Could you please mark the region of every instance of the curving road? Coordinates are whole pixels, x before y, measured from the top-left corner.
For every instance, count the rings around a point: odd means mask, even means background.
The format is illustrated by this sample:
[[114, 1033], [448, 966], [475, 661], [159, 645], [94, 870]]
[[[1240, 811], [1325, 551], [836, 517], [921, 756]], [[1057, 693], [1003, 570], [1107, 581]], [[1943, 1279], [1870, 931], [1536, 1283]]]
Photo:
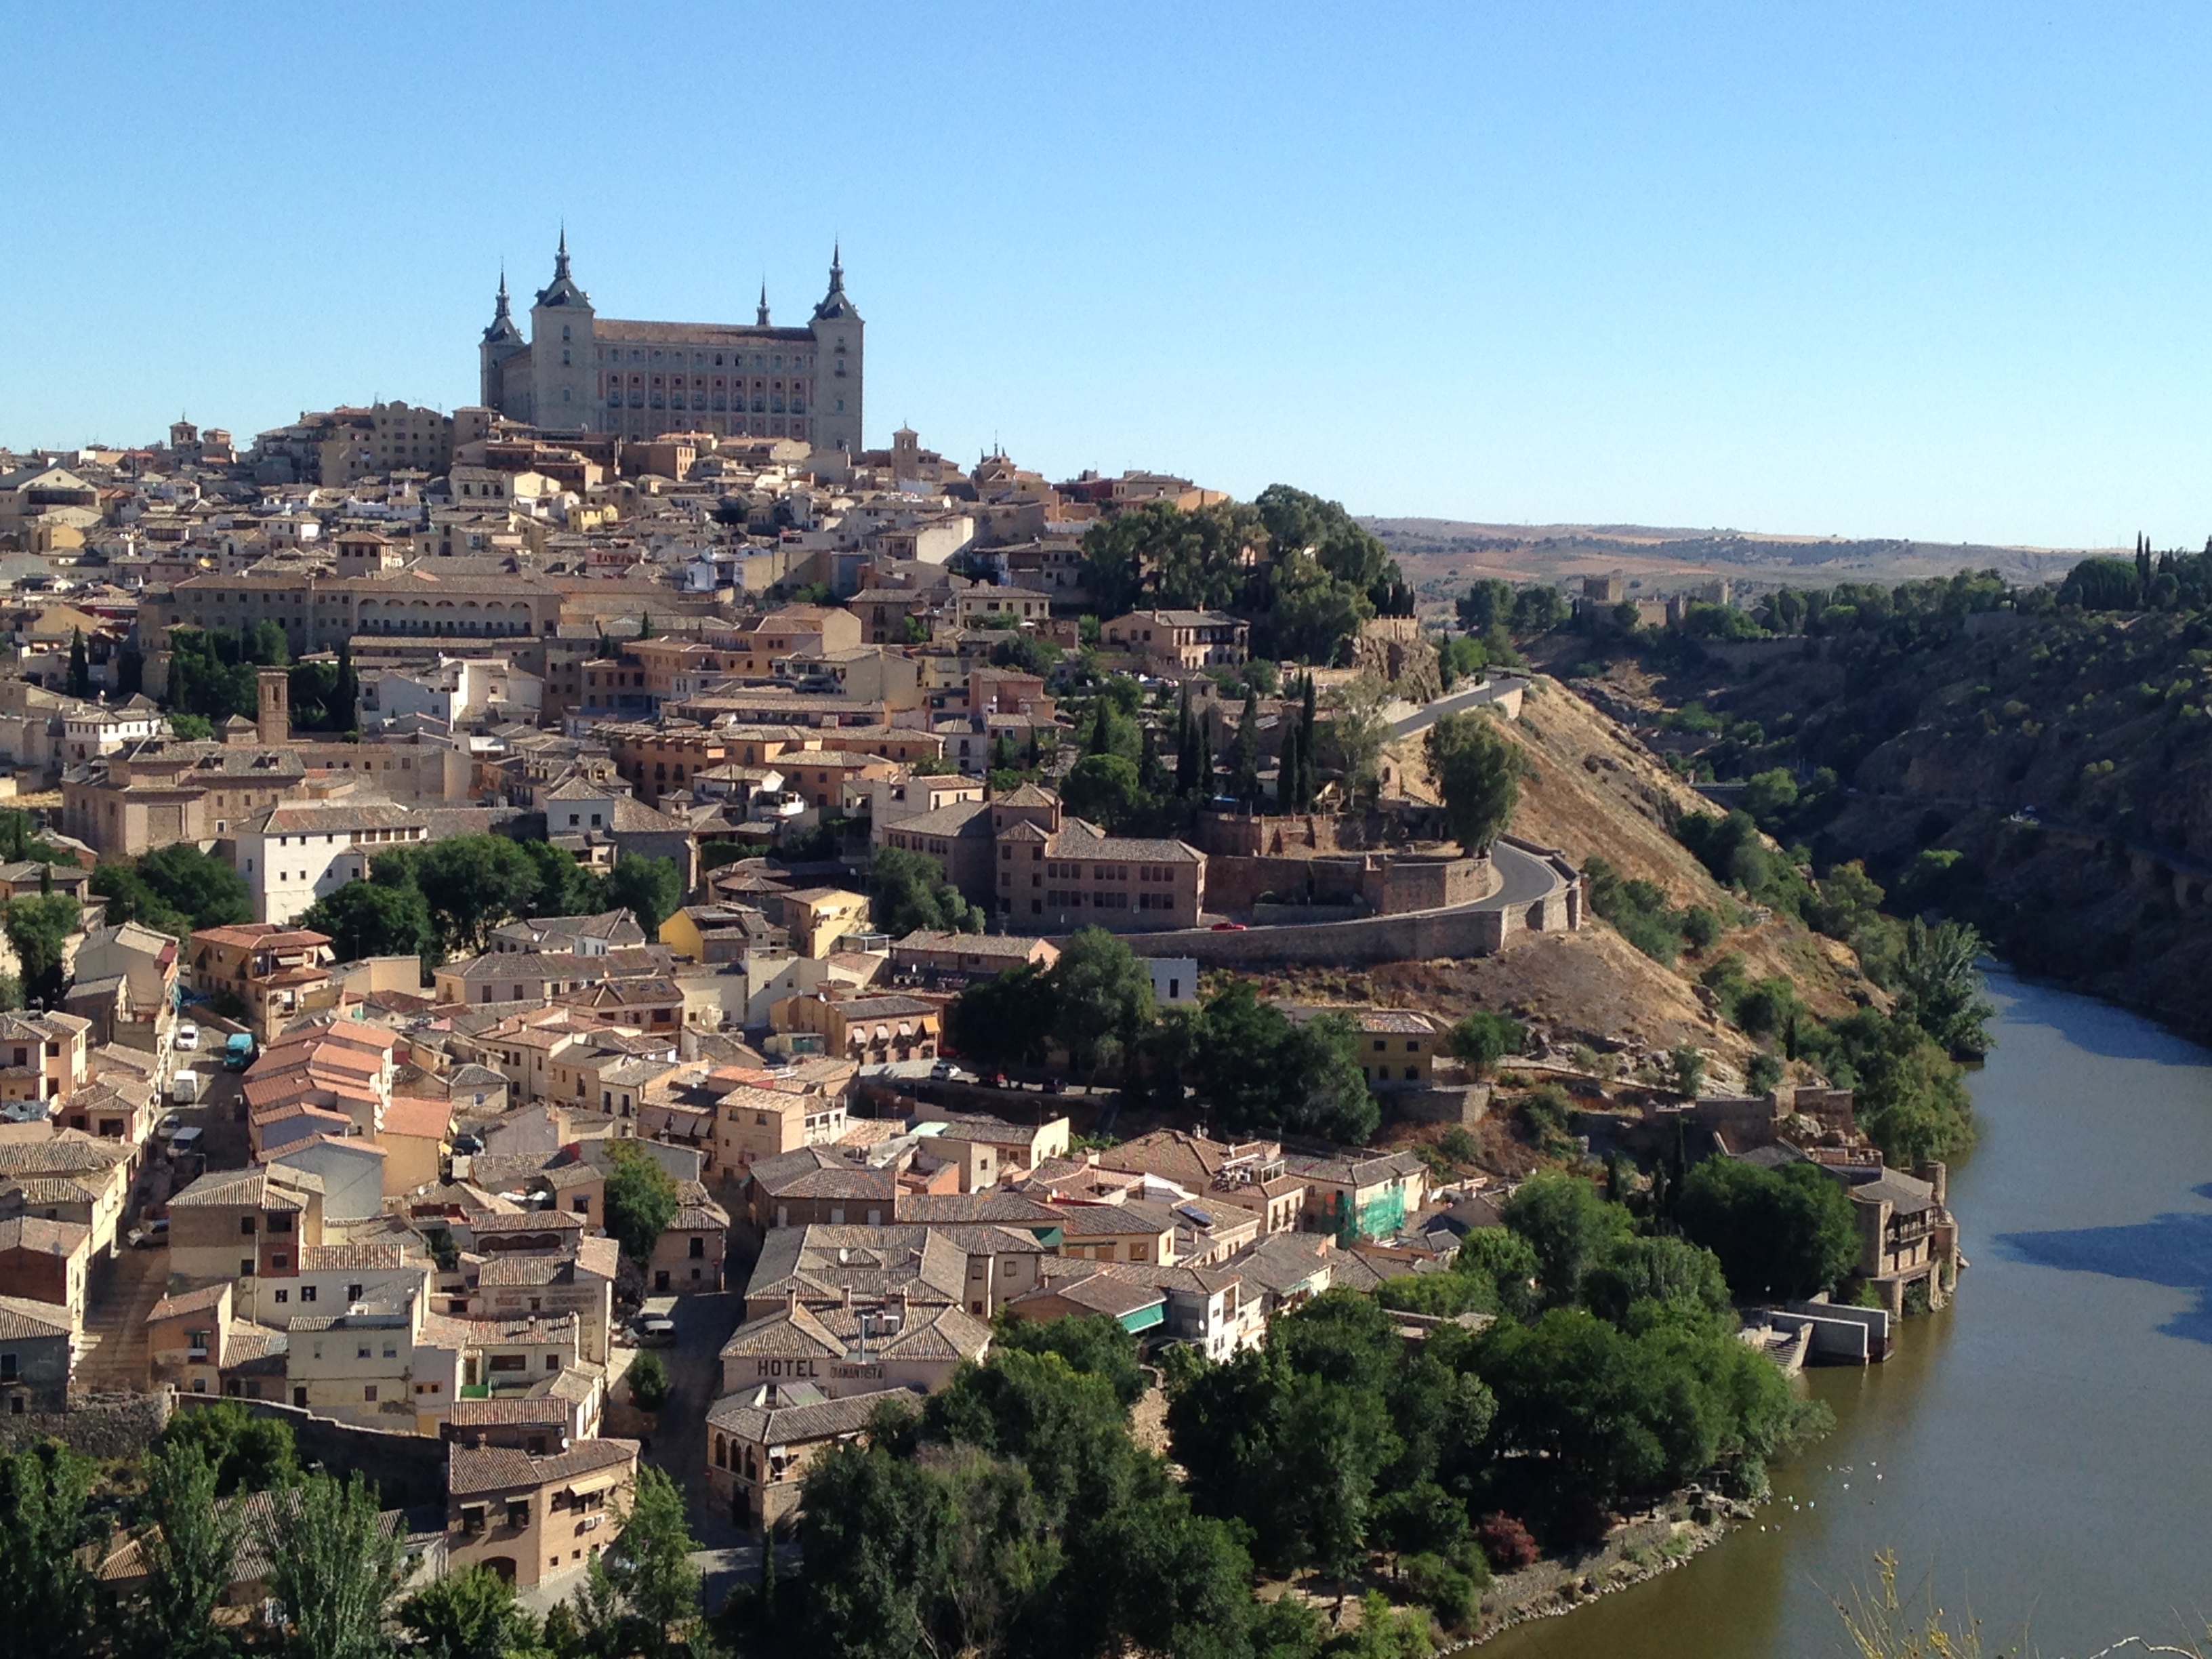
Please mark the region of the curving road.
[[1502, 842], [1494, 844], [1491, 858], [1501, 880], [1498, 890], [1486, 897], [1450, 908], [1461, 910], [1483, 910], [1531, 903], [1550, 893], [1557, 877], [1547, 860]]

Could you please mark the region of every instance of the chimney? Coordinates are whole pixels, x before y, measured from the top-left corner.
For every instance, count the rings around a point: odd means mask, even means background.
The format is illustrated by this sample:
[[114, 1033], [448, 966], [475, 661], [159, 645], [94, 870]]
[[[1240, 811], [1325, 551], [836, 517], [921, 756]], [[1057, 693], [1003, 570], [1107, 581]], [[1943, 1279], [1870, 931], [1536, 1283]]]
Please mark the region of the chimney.
[[289, 672], [283, 669], [261, 669], [257, 674], [258, 712], [258, 743], [265, 747], [281, 747], [291, 742], [291, 732], [289, 707]]
[[795, 1315], [799, 1310], [799, 1292], [795, 1285], [787, 1291], [787, 1311], [788, 1315]]

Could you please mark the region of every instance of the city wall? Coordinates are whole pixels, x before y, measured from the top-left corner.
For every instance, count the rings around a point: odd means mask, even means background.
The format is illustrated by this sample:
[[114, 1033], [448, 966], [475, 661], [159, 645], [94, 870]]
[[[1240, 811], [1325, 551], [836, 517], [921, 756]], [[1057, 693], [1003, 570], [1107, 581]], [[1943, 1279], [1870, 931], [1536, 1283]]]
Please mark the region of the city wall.
[[0, 1416], [0, 1448], [20, 1449], [48, 1438], [58, 1440], [86, 1456], [101, 1460], [132, 1458], [146, 1450], [166, 1427], [173, 1410], [174, 1396], [166, 1389], [147, 1394], [123, 1393], [72, 1397], [70, 1409], [63, 1413]]
[[[358, 1426], [314, 1414], [308, 1410], [268, 1400], [230, 1399], [252, 1414], [285, 1421], [293, 1429], [299, 1462], [304, 1468], [319, 1463], [340, 1475], [357, 1469], [377, 1486], [382, 1504], [389, 1508], [444, 1503], [448, 1449], [444, 1439]], [[185, 1407], [212, 1406], [225, 1397], [185, 1394], [174, 1397]]]

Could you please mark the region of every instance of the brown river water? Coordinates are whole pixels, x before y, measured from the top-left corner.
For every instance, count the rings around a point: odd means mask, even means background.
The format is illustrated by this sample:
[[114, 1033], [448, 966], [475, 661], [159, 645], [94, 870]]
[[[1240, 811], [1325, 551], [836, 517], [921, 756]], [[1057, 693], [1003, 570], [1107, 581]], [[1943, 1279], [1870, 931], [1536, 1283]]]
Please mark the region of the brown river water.
[[1971, 1267], [1949, 1310], [1905, 1322], [1897, 1356], [1881, 1367], [1808, 1371], [1806, 1386], [1836, 1412], [1838, 1430], [1773, 1476], [1776, 1498], [1731, 1537], [1678, 1569], [1564, 1616], [1515, 1628], [1476, 1650], [1486, 1659], [1792, 1659], [1850, 1652], [1832, 1601], [1872, 1581], [1876, 1551], [1894, 1552], [1902, 1594], [1979, 1619], [1987, 1650], [2083, 1658], [2125, 1638], [2204, 1644], [2212, 1613], [2212, 1054], [2097, 1001], [1991, 974], [1996, 1048], [1972, 1082], [1981, 1142], [1952, 1173], [1951, 1200]]

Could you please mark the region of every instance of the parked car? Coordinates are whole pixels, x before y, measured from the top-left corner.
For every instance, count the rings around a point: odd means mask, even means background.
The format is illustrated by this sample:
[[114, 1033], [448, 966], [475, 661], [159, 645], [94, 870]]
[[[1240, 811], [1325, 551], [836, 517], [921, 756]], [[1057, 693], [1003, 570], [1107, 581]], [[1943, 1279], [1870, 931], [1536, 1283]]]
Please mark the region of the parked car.
[[133, 1229], [126, 1236], [129, 1245], [134, 1249], [153, 1249], [165, 1247], [168, 1242], [169, 1221], [167, 1218], [160, 1218]]
[[1224, 932], [1241, 932], [1249, 930], [1246, 924], [1231, 921], [1224, 921], [1212, 925], [1212, 931]]
[[462, 1133], [455, 1136], [451, 1144], [453, 1153], [473, 1156], [483, 1151], [483, 1144], [481, 1139], [474, 1133]]
[[224, 1066], [227, 1070], [243, 1072], [251, 1066], [256, 1056], [256, 1043], [252, 1033], [240, 1032], [228, 1036], [222, 1051]]
[[949, 1060], [939, 1060], [932, 1066], [930, 1075], [931, 1080], [967, 1083], [977, 1081], [975, 1075]]
[[983, 1076], [981, 1080], [984, 1086], [994, 1089], [1003, 1090], [1011, 1086], [1006, 1074], [1002, 1072], [994, 1072]]
[[182, 1023], [178, 1025], [175, 1030], [173, 1045], [178, 1050], [191, 1051], [198, 1049], [199, 1040], [199, 1032], [197, 1025], [190, 1023]]
[[191, 1069], [179, 1071], [170, 1081], [170, 1096], [173, 1103], [179, 1105], [196, 1103], [200, 1098], [204, 1080], [200, 1074]]
[[678, 1337], [674, 1320], [664, 1316], [644, 1316], [635, 1321], [632, 1328], [639, 1346], [651, 1347], [674, 1346]]
[[1051, 1095], [1058, 1095], [1063, 1093], [1066, 1086], [1062, 1079], [1056, 1076], [1047, 1079], [1042, 1086], [1042, 1092]]
[[178, 1129], [168, 1139], [171, 1157], [198, 1152], [204, 1138], [204, 1130], [197, 1127], [187, 1127]]
[[165, 1139], [173, 1136], [184, 1127], [184, 1121], [180, 1114], [173, 1111], [167, 1114], [161, 1119], [156, 1130], [157, 1136]]

